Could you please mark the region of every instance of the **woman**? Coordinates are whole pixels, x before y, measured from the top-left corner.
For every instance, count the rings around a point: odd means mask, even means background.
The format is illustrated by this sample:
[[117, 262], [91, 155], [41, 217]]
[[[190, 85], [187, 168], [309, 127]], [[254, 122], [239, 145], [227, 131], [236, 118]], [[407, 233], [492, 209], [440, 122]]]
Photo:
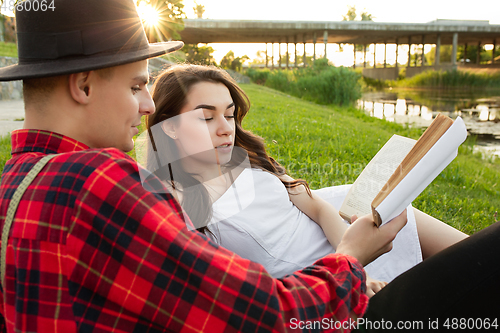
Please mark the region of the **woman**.
[[[148, 155], [148, 168], [164, 179], [191, 219], [200, 230], [210, 236], [214, 241], [244, 257], [263, 264], [272, 275], [279, 277], [311, 264], [317, 259], [334, 251], [348, 226], [339, 215], [334, 205], [339, 206], [347, 193], [348, 186], [333, 187], [312, 192], [305, 181], [293, 179], [279, 163], [266, 153], [263, 139], [243, 129], [241, 124], [250, 106], [248, 98], [227, 73], [214, 67], [179, 65], [168, 69], [158, 77], [153, 88], [153, 97], [157, 110], [155, 114], [148, 116], [147, 124], [154, 148]], [[409, 206], [408, 212], [408, 225], [404, 227], [394, 242], [394, 250], [365, 267], [374, 280], [368, 280], [369, 289], [373, 294], [386, 284], [375, 280], [389, 281], [422, 260], [467, 237], [467, 235]], [[247, 166], [242, 156], [248, 156]], [[168, 165], [168, 169], [153, 166]], [[169, 163], [154, 162], [159, 159]]]

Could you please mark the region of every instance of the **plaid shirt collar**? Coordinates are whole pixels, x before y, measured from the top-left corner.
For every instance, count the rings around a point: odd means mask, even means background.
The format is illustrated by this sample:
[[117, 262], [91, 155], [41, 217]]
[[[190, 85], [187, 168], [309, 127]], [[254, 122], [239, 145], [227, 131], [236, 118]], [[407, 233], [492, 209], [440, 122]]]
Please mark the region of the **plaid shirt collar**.
[[47, 154], [52, 154], [85, 150], [90, 148], [88, 146], [74, 139], [57, 133], [42, 130], [26, 129], [13, 131], [11, 135], [12, 149], [12, 155], [29, 152], [37, 152]]

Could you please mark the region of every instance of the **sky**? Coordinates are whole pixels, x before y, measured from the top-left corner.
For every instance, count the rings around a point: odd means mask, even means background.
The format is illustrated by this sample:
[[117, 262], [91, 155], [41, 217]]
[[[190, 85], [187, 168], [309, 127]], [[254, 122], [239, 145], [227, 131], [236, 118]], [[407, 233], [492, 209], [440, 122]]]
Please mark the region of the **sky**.
[[[391, 0], [308, 0], [254, 0], [250, 1], [232, 0], [196, 0], [197, 3], [205, 7], [204, 19], [263, 20], [323, 21], [340, 21], [347, 12], [349, 6], [355, 6], [359, 17], [362, 12], [366, 12], [372, 15], [374, 22], [426, 23], [437, 19], [470, 20], [485, 20], [492, 24], [500, 25], [500, 0], [477, 0], [466, 3], [458, 1], [440, 0], [399, 1]], [[236, 57], [246, 55], [254, 59], [258, 50], [265, 50], [265, 44], [252, 44], [248, 45], [236, 44], [210, 44], [215, 49], [214, 56], [217, 62], [230, 50], [234, 51]], [[328, 57], [337, 65], [352, 65], [352, 49], [346, 48], [343, 57], [338, 51], [338, 45], [329, 45], [327, 52]], [[195, 7], [195, 0], [183, 0], [185, 12], [188, 18], [196, 18], [192, 7]], [[322, 47], [317, 47], [317, 55], [322, 56]], [[312, 54], [312, 47], [310, 44], [306, 49], [307, 53]], [[278, 54], [276, 45], [274, 55]], [[293, 54], [293, 47], [289, 52]]]
[[[197, 3], [205, 7], [204, 18], [213, 19], [271, 20], [338, 21], [342, 20], [342, 15], [346, 14], [349, 6], [355, 6], [359, 14], [364, 11], [374, 16], [374, 21], [381, 22], [396, 22], [423, 23], [438, 19], [454, 19], [489, 20], [491, 24], [500, 24], [500, 0], [477, 0], [463, 5], [459, 2], [452, 2], [448, 0], [421, 0], [417, 1], [371, 0], [353, 0], [349, 1], [339, 0], [311, 0], [307, 1], [289, 0], [254, 0], [250, 1], [226, 0], [197, 0]], [[183, 0], [185, 12], [189, 18], [194, 18], [194, 0]]]
[[[371, 0], [311, 0], [307, 1], [289, 0], [254, 0], [250, 1], [228, 0], [196, 0], [197, 3], [205, 7], [203, 18], [212, 19], [259, 20], [329, 21], [341, 21], [348, 10], [348, 6], [355, 6], [359, 17], [362, 12], [366, 12], [372, 15], [374, 22], [424, 23], [439, 19], [468, 20], [485, 20], [492, 24], [500, 24], [500, 0], [476, 0], [472, 2], [454, 2], [447, 0], [421, 0], [417, 1]], [[216, 51], [213, 55], [218, 62], [229, 50], [233, 50], [236, 56], [247, 55], [253, 59], [258, 50], [265, 50], [265, 44], [252, 45], [228, 44], [210, 44]], [[183, 0], [185, 12], [188, 18], [196, 18], [193, 9], [195, 5], [195, 0]], [[345, 51], [350, 56], [350, 60], [339, 60], [340, 56], [336, 57], [337, 65], [352, 65], [352, 49]], [[327, 50], [328, 57], [335, 57], [338, 47], [331, 45]], [[322, 47], [317, 48], [317, 52], [321, 53]], [[308, 48], [307, 53], [313, 53]], [[292, 47], [289, 52], [293, 54]]]

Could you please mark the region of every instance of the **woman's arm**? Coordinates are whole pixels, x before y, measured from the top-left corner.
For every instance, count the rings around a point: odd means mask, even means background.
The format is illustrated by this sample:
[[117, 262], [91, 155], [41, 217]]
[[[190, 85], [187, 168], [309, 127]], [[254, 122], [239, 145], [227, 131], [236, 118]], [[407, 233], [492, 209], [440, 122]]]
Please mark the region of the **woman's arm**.
[[[308, 195], [305, 186], [301, 185], [296, 187], [287, 189], [289, 194], [290, 199], [294, 205], [320, 226], [323, 230], [330, 244], [336, 249], [348, 227], [334, 207], [324, 200], [313, 193], [312, 192], [312, 197]], [[279, 176], [280, 179], [288, 181], [293, 181], [294, 179], [287, 175]]]
[[468, 235], [419, 210], [414, 207], [414, 211], [416, 222], [423, 258], [425, 259], [458, 242], [468, 237]]
[[[337, 248], [343, 237], [348, 227], [341, 217], [336, 209], [330, 204], [313, 193], [310, 197], [306, 190], [305, 186], [301, 185], [296, 187], [287, 189], [292, 203], [320, 226], [331, 245], [338, 251], [344, 250]], [[387, 284], [387, 282], [379, 281], [372, 278], [366, 274], [367, 295], [371, 298]], [[288, 181], [293, 181], [294, 179], [288, 175], [284, 175], [279, 178]], [[399, 220], [406, 220], [406, 218], [398, 217]], [[365, 265], [372, 260], [362, 263]], [[381, 229], [374, 228], [378, 231]], [[406, 213], [403, 215], [406, 217]], [[352, 220], [357, 219], [357, 217]]]

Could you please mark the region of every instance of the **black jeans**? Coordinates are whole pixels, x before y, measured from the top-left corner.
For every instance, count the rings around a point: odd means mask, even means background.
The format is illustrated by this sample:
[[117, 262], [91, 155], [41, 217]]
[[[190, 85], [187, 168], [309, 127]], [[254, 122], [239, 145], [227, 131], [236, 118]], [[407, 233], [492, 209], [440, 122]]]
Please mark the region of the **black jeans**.
[[429, 258], [396, 278], [371, 299], [366, 313], [359, 321], [362, 325], [358, 328], [359, 332], [413, 331], [420, 332], [432, 331], [436, 332], [447, 331], [482, 331], [489, 332], [500, 331], [500, 221]]

